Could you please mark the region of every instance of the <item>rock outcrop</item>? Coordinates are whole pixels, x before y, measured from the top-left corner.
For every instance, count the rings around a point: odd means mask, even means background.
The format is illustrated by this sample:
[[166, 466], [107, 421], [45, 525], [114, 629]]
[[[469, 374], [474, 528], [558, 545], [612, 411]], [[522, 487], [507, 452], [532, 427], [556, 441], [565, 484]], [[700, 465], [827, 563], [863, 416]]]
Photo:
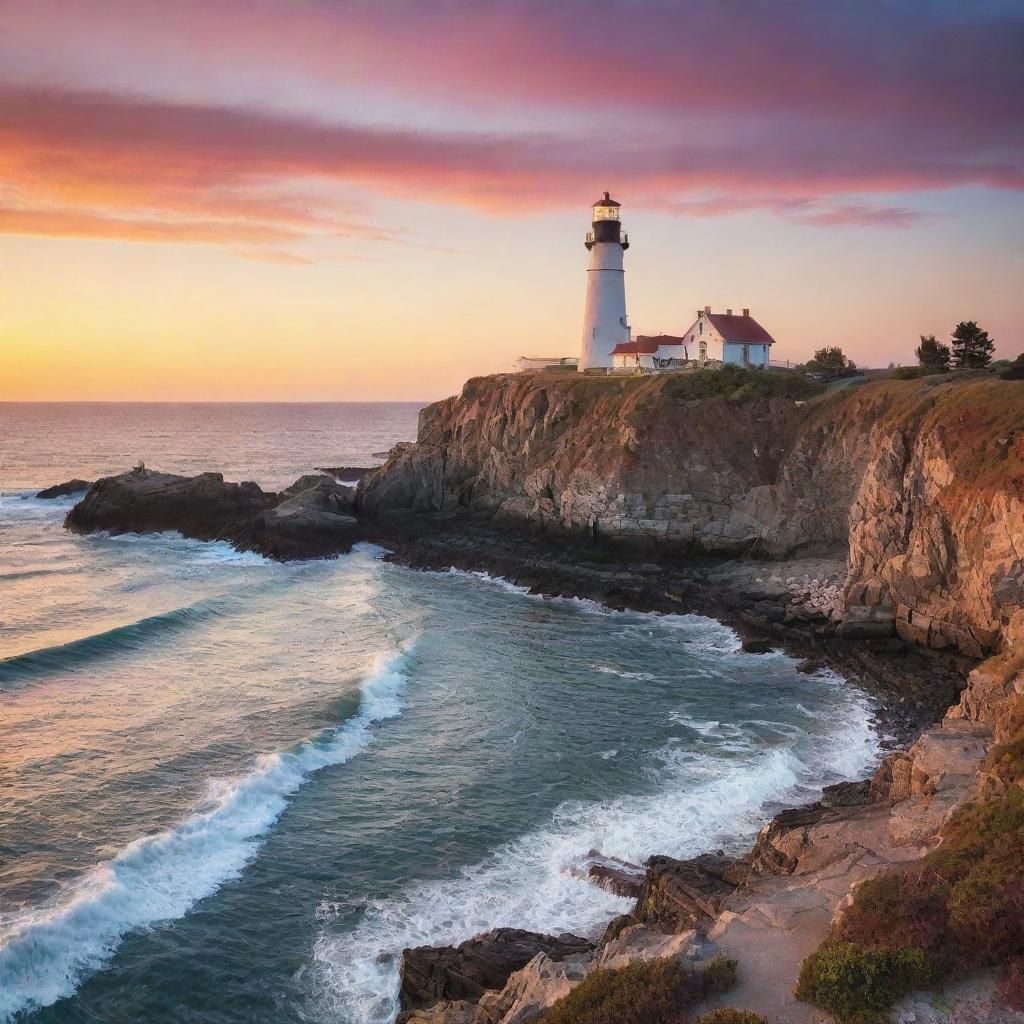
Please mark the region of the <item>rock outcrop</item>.
[[543, 375], [482, 377], [468, 382], [460, 394], [422, 410], [417, 444], [400, 446], [359, 485], [357, 509], [381, 520], [414, 513], [520, 523], [585, 542], [656, 549], [661, 555], [692, 553], [788, 555], [849, 544], [849, 571], [843, 590], [850, 639], [898, 635], [928, 646], [981, 657], [1024, 635], [1024, 383], [977, 376], [872, 383], [805, 401], [734, 394], [695, 398], [685, 373], [621, 379]]
[[403, 950], [399, 994], [400, 1022], [408, 1021], [414, 1012], [430, 1008], [441, 1002], [453, 1003], [459, 1013], [464, 1003], [474, 1004], [488, 990], [501, 990], [512, 974], [522, 969], [540, 953], [557, 962], [571, 956], [591, 953], [594, 947], [592, 941], [569, 934], [550, 936], [519, 929], [501, 928], [469, 939], [455, 947], [416, 947]]
[[174, 531], [199, 540], [225, 540], [241, 550], [253, 550], [277, 559], [320, 557], [348, 550], [356, 538], [356, 520], [350, 514], [353, 490], [323, 476], [303, 477], [280, 495], [263, 491], [255, 482], [226, 483], [221, 473], [204, 473], [191, 478], [141, 469], [96, 481], [67, 515], [64, 526], [75, 532], [145, 533]]
[[716, 916], [726, 897], [745, 881], [749, 870], [749, 860], [727, 857], [720, 852], [716, 854], [704, 854], [688, 860], [679, 860], [664, 856], [655, 856], [648, 861], [645, 879], [631, 919], [666, 933], [681, 933], [699, 927]]
[[50, 500], [85, 492], [92, 486], [92, 482], [76, 478], [51, 486], [39, 491], [35, 496], [36, 498]]

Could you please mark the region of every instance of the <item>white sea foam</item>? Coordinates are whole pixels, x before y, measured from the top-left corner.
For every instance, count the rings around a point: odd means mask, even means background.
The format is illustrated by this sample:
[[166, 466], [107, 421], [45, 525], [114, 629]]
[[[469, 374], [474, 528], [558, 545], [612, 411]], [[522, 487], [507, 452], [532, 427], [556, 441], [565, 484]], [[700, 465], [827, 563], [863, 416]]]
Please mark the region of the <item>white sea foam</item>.
[[447, 571], [447, 575], [469, 578], [494, 586], [508, 593], [553, 605], [568, 606], [585, 613], [604, 616], [621, 623], [624, 630], [650, 630], [653, 626], [681, 630], [691, 634], [688, 639], [694, 653], [731, 654], [741, 652], [741, 642], [737, 632], [711, 617], [689, 613], [644, 612], [614, 609], [590, 598], [553, 596], [530, 592], [529, 588], [483, 571], [460, 570], [453, 566]]
[[373, 741], [373, 724], [399, 715], [402, 709], [402, 693], [411, 643], [404, 648], [379, 655], [372, 673], [362, 682], [360, 708], [355, 716], [316, 739], [290, 750], [259, 757], [250, 773], [238, 778], [212, 782], [204, 802], [178, 827], [132, 842], [111, 860], [94, 868], [47, 905], [0, 918], [0, 1021], [6, 1021], [20, 1011], [45, 1006], [73, 993], [84, 976], [103, 966], [129, 931], [183, 916], [196, 903], [242, 872], [293, 795], [316, 770], [348, 761]]
[[596, 664], [592, 666], [598, 673], [613, 675], [627, 680], [650, 681], [656, 678], [653, 674], [644, 672], [631, 672], [620, 669], [610, 665]]
[[386, 1024], [395, 1018], [399, 952], [406, 946], [455, 943], [492, 928], [506, 926], [556, 933], [567, 930], [595, 935], [613, 914], [627, 910], [631, 902], [572, 876], [570, 867], [590, 850], [636, 863], [658, 852], [685, 858], [706, 850], [748, 841], [773, 805], [805, 795], [837, 777], [855, 778], [874, 761], [875, 748], [863, 705], [851, 699], [836, 713], [835, 729], [802, 758], [792, 744], [759, 749], [750, 742], [743, 757], [710, 755], [685, 759], [663, 758], [662, 791], [647, 797], [628, 796], [596, 803], [568, 803], [556, 809], [548, 826], [498, 847], [485, 861], [462, 869], [453, 879], [412, 884], [394, 897], [371, 901], [356, 928], [338, 934], [326, 921], [314, 952], [316, 970], [310, 974], [312, 1008], [317, 1016], [350, 1024]]

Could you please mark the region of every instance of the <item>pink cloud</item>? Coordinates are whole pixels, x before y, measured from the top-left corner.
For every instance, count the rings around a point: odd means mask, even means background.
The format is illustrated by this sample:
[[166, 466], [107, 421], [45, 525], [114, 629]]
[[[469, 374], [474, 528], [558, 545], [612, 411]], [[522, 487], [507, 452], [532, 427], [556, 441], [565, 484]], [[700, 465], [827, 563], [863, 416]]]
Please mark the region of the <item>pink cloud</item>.
[[[942, 10], [923, 4], [887, 10], [887, 32], [852, 5], [815, 2], [671, 5], [616, 3], [548, 5], [353, 5], [221, 3], [83, 0], [70, 10], [52, 0], [14, 0], [5, 8], [0, 55], [13, 78], [0, 85], [0, 187], [8, 198], [0, 231], [117, 232], [134, 239], [178, 239], [239, 246], [319, 235], [377, 241], [411, 240], [344, 199], [350, 190], [505, 212], [509, 193], [525, 198], [532, 209], [577, 204], [599, 183], [611, 182], [636, 204], [702, 217], [762, 208], [807, 225], [910, 226], [927, 216], [908, 204], [874, 204], [861, 197], [971, 186], [1024, 191], [1024, 73], [1013, 55], [1024, 40], [1024, 19], [1000, 12]], [[405, 116], [385, 126], [362, 116], [383, 97]], [[322, 115], [329, 96], [339, 97], [338, 114]]]

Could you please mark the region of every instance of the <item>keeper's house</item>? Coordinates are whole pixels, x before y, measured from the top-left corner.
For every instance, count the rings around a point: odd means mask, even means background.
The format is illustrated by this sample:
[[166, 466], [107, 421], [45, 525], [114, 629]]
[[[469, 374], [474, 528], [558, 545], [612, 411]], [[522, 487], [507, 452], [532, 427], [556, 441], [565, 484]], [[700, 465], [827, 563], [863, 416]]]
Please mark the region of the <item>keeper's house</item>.
[[684, 342], [690, 358], [702, 364], [714, 361], [746, 367], [767, 369], [770, 364], [770, 350], [775, 340], [750, 314], [749, 309], [743, 309], [741, 315], [735, 315], [730, 308], [724, 313], [713, 313], [708, 305], [702, 310], [698, 311], [696, 320], [685, 333]]

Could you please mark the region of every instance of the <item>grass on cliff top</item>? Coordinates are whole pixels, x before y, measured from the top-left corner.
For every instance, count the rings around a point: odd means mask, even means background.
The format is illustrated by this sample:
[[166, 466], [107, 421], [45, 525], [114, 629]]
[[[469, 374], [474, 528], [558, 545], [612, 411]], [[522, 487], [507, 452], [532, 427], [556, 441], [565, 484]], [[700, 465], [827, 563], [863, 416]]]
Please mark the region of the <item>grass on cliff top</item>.
[[699, 400], [723, 396], [738, 401], [754, 398], [808, 399], [825, 391], [824, 384], [809, 380], [801, 373], [789, 370], [759, 370], [727, 365], [722, 367], [636, 375], [546, 374], [512, 375], [472, 378], [464, 384], [463, 395], [472, 395], [493, 386], [492, 382], [503, 379], [526, 383], [538, 382], [590, 396], [599, 397], [615, 393], [626, 395], [641, 389], [683, 400]]
[[885, 1010], [909, 991], [992, 968], [999, 970], [1004, 997], [1024, 1009], [1024, 962], [1024, 791], [1019, 783], [1024, 775], [1024, 754], [1020, 740], [995, 750], [989, 762], [1009, 787], [1002, 797], [960, 809], [943, 827], [941, 845], [905, 869], [887, 872], [865, 882], [855, 890], [852, 903], [822, 946], [803, 962], [795, 995], [830, 1011], [841, 1024], [871, 1024], [882, 1019]]
[[675, 398], [686, 400], [697, 400], [720, 396], [725, 396], [733, 400], [764, 398], [806, 399], [824, 392], [824, 387], [821, 383], [809, 380], [804, 375], [794, 371], [776, 370], [767, 371], [747, 369], [737, 366], [727, 365], [717, 369], [702, 369], [665, 375], [665, 392]]

